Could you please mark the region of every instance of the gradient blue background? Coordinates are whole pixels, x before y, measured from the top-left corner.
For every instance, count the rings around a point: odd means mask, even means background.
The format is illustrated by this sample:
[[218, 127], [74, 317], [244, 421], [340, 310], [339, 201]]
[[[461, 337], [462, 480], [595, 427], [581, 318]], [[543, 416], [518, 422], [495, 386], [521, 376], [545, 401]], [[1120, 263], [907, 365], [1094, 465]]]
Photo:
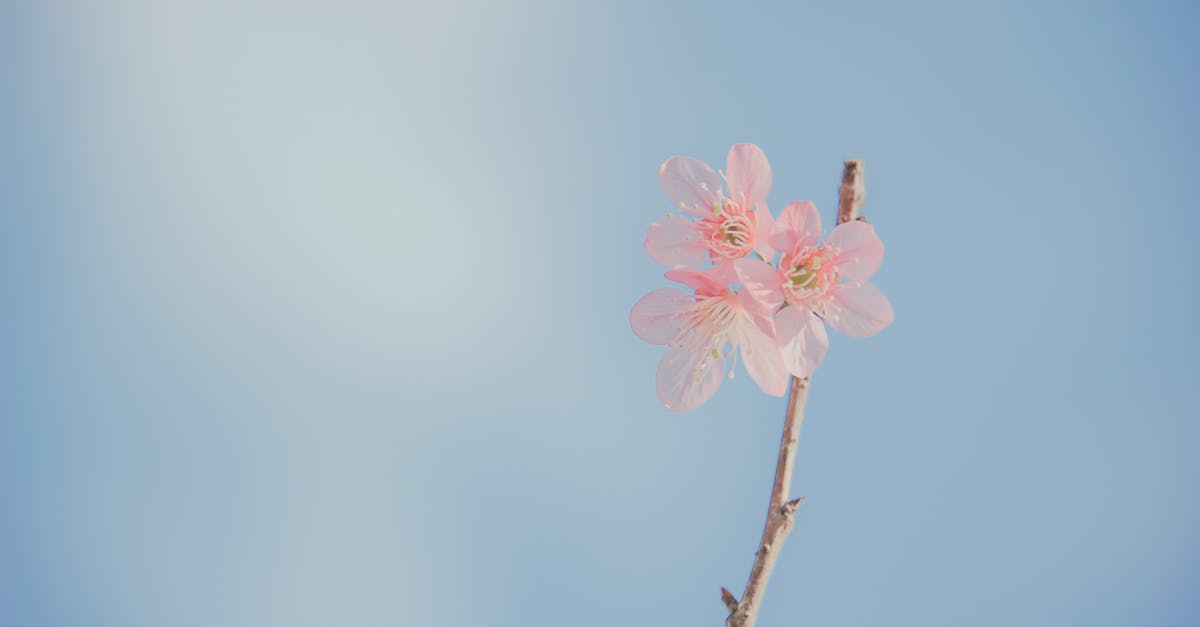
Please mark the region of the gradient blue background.
[[891, 297], [897, 322], [872, 340], [837, 338], [814, 380], [794, 489], [808, 498], [772, 582], [759, 625], [1155, 626], [1200, 624], [1200, 331], [1198, 325], [1200, 11], [1195, 3], [715, 3], [320, 3], [124, 1], [0, 4], [0, 624], [44, 626], [722, 625], [719, 586], [741, 591], [761, 529], [784, 405], [739, 375], [696, 413], [673, 415], [657, 404], [652, 378], [661, 352], [628, 331], [627, 310], [643, 292], [668, 284], [640, 248], [645, 226], [669, 209], [655, 175], [665, 157], [683, 153], [719, 165], [732, 142], [759, 143], [775, 168], [771, 205], [812, 198], [831, 219], [843, 158], [866, 159], [869, 214], [889, 251], [876, 283]]

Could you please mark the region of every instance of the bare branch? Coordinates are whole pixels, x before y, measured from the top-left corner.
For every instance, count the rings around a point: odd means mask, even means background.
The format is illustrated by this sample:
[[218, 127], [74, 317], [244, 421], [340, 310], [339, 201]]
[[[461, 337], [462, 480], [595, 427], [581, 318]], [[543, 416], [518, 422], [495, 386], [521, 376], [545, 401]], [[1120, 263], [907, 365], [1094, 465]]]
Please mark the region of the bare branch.
[[742, 600], [726, 619], [726, 627], [753, 627], [771, 574], [784, 541], [794, 525], [794, 514], [804, 499], [788, 500], [796, 450], [808, 392], [809, 378], [793, 378], [792, 380], [776, 472], [766, 521], [761, 541]]
[[[792, 378], [779, 455], [766, 521], [762, 537], [744, 594], [740, 602], [735, 599], [722, 587], [723, 599], [730, 612], [725, 627], [754, 627], [769, 579], [784, 541], [794, 525], [794, 515], [805, 499], [788, 500], [797, 445], [808, 392], [809, 378]], [[847, 160], [844, 167], [842, 184], [839, 191], [839, 207], [837, 224], [857, 219], [866, 219], [858, 214], [866, 195], [865, 188], [864, 165], [862, 160]]]

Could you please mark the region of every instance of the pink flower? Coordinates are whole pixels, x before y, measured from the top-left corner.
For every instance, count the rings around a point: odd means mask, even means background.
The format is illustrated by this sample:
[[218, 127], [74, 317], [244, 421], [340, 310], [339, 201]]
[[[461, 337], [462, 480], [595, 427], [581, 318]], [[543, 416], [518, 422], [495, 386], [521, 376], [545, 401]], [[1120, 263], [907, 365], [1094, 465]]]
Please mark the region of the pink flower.
[[793, 202], [784, 209], [768, 235], [771, 245], [783, 253], [777, 268], [753, 258], [738, 260], [736, 269], [745, 293], [751, 294], [761, 307], [773, 311], [786, 304], [775, 316], [776, 337], [790, 372], [797, 377], [809, 376], [822, 359], [828, 346], [824, 323], [849, 336], [864, 337], [877, 333], [893, 321], [893, 311], [885, 296], [867, 280], [877, 271], [883, 256], [883, 245], [870, 224], [860, 221], [850, 221], [837, 226], [823, 244], [817, 241], [821, 231], [819, 214], [812, 202]]
[[660, 168], [660, 182], [666, 195], [689, 218], [673, 215], [652, 224], [647, 230], [645, 248], [653, 259], [669, 267], [697, 267], [710, 260], [715, 263], [744, 257], [753, 251], [768, 259], [772, 257], [773, 252], [765, 236], [771, 225], [771, 217], [765, 204], [771, 183], [771, 168], [763, 152], [754, 144], [736, 144], [729, 151], [724, 177], [728, 193], [722, 190], [722, 178], [704, 163], [687, 157], [670, 157]]
[[770, 312], [744, 290], [736, 291], [730, 288], [736, 274], [730, 262], [705, 270], [682, 268], [667, 272], [665, 277], [692, 287], [693, 295], [674, 288], [662, 288], [649, 293], [635, 304], [630, 315], [631, 326], [639, 337], [653, 344], [666, 344], [669, 348], [658, 367], [657, 386], [659, 398], [672, 411], [683, 412], [693, 410], [708, 400], [720, 385], [725, 369], [725, 360], [731, 358], [735, 364], [738, 350], [752, 379], [768, 394], [782, 397], [788, 381], [788, 373], [779, 347], [774, 339], [774, 327]]

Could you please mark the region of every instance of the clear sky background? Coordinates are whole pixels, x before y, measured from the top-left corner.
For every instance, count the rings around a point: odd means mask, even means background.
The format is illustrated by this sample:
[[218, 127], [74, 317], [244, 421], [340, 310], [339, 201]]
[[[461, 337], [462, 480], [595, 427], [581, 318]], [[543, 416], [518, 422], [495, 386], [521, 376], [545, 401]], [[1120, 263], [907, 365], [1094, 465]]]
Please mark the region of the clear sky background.
[[630, 305], [667, 281], [641, 248], [645, 226], [670, 208], [657, 183], [657, 166], [676, 153], [719, 164], [733, 142], [760, 144], [775, 169], [770, 207], [811, 198], [831, 221], [843, 159], [866, 159], [869, 214], [888, 250], [876, 282], [894, 303], [896, 323], [869, 341], [837, 336], [814, 380], [793, 491], [808, 498], [771, 582], [759, 626], [1180, 626], [1200, 624], [1200, 250], [1200, 8], [1189, 2], [458, 3], [119, 2], [0, 3], [0, 624], [58, 627], [391, 625], [500, 626], [723, 625], [719, 587], [742, 590], [763, 522], [784, 406], [741, 374], [698, 411], [678, 416], [658, 405], [652, 380], [662, 349], [640, 342], [627, 327]]

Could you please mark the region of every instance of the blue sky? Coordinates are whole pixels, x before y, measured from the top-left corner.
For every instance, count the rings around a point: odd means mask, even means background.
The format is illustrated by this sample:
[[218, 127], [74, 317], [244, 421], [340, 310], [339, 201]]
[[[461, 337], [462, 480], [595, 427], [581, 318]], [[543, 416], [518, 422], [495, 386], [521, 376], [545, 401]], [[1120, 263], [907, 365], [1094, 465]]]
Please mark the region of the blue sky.
[[1190, 3], [592, 3], [300, 4], [286, 9], [256, 2], [163, 3], [120, 0], [104, 7], [70, 2], [0, 6], [0, 557], [0, 623], [19, 625], [721, 625], [720, 586], [741, 591], [761, 529], [784, 407], [740, 374], [699, 411], [677, 416], [658, 405], [652, 378], [661, 352], [630, 333], [627, 310], [644, 292], [668, 284], [641, 247], [645, 226], [670, 208], [655, 178], [660, 162], [677, 153], [719, 164], [733, 142], [761, 145], [775, 170], [770, 207], [811, 198], [831, 222], [842, 159], [866, 160], [869, 214], [888, 251], [876, 282], [894, 303], [896, 323], [869, 341], [837, 337], [814, 380], [793, 491], [808, 498], [773, 578], [759, 625], [1193, 625], [1200, 621], [1200, 415], [1197, 269], [1200, 12]]

